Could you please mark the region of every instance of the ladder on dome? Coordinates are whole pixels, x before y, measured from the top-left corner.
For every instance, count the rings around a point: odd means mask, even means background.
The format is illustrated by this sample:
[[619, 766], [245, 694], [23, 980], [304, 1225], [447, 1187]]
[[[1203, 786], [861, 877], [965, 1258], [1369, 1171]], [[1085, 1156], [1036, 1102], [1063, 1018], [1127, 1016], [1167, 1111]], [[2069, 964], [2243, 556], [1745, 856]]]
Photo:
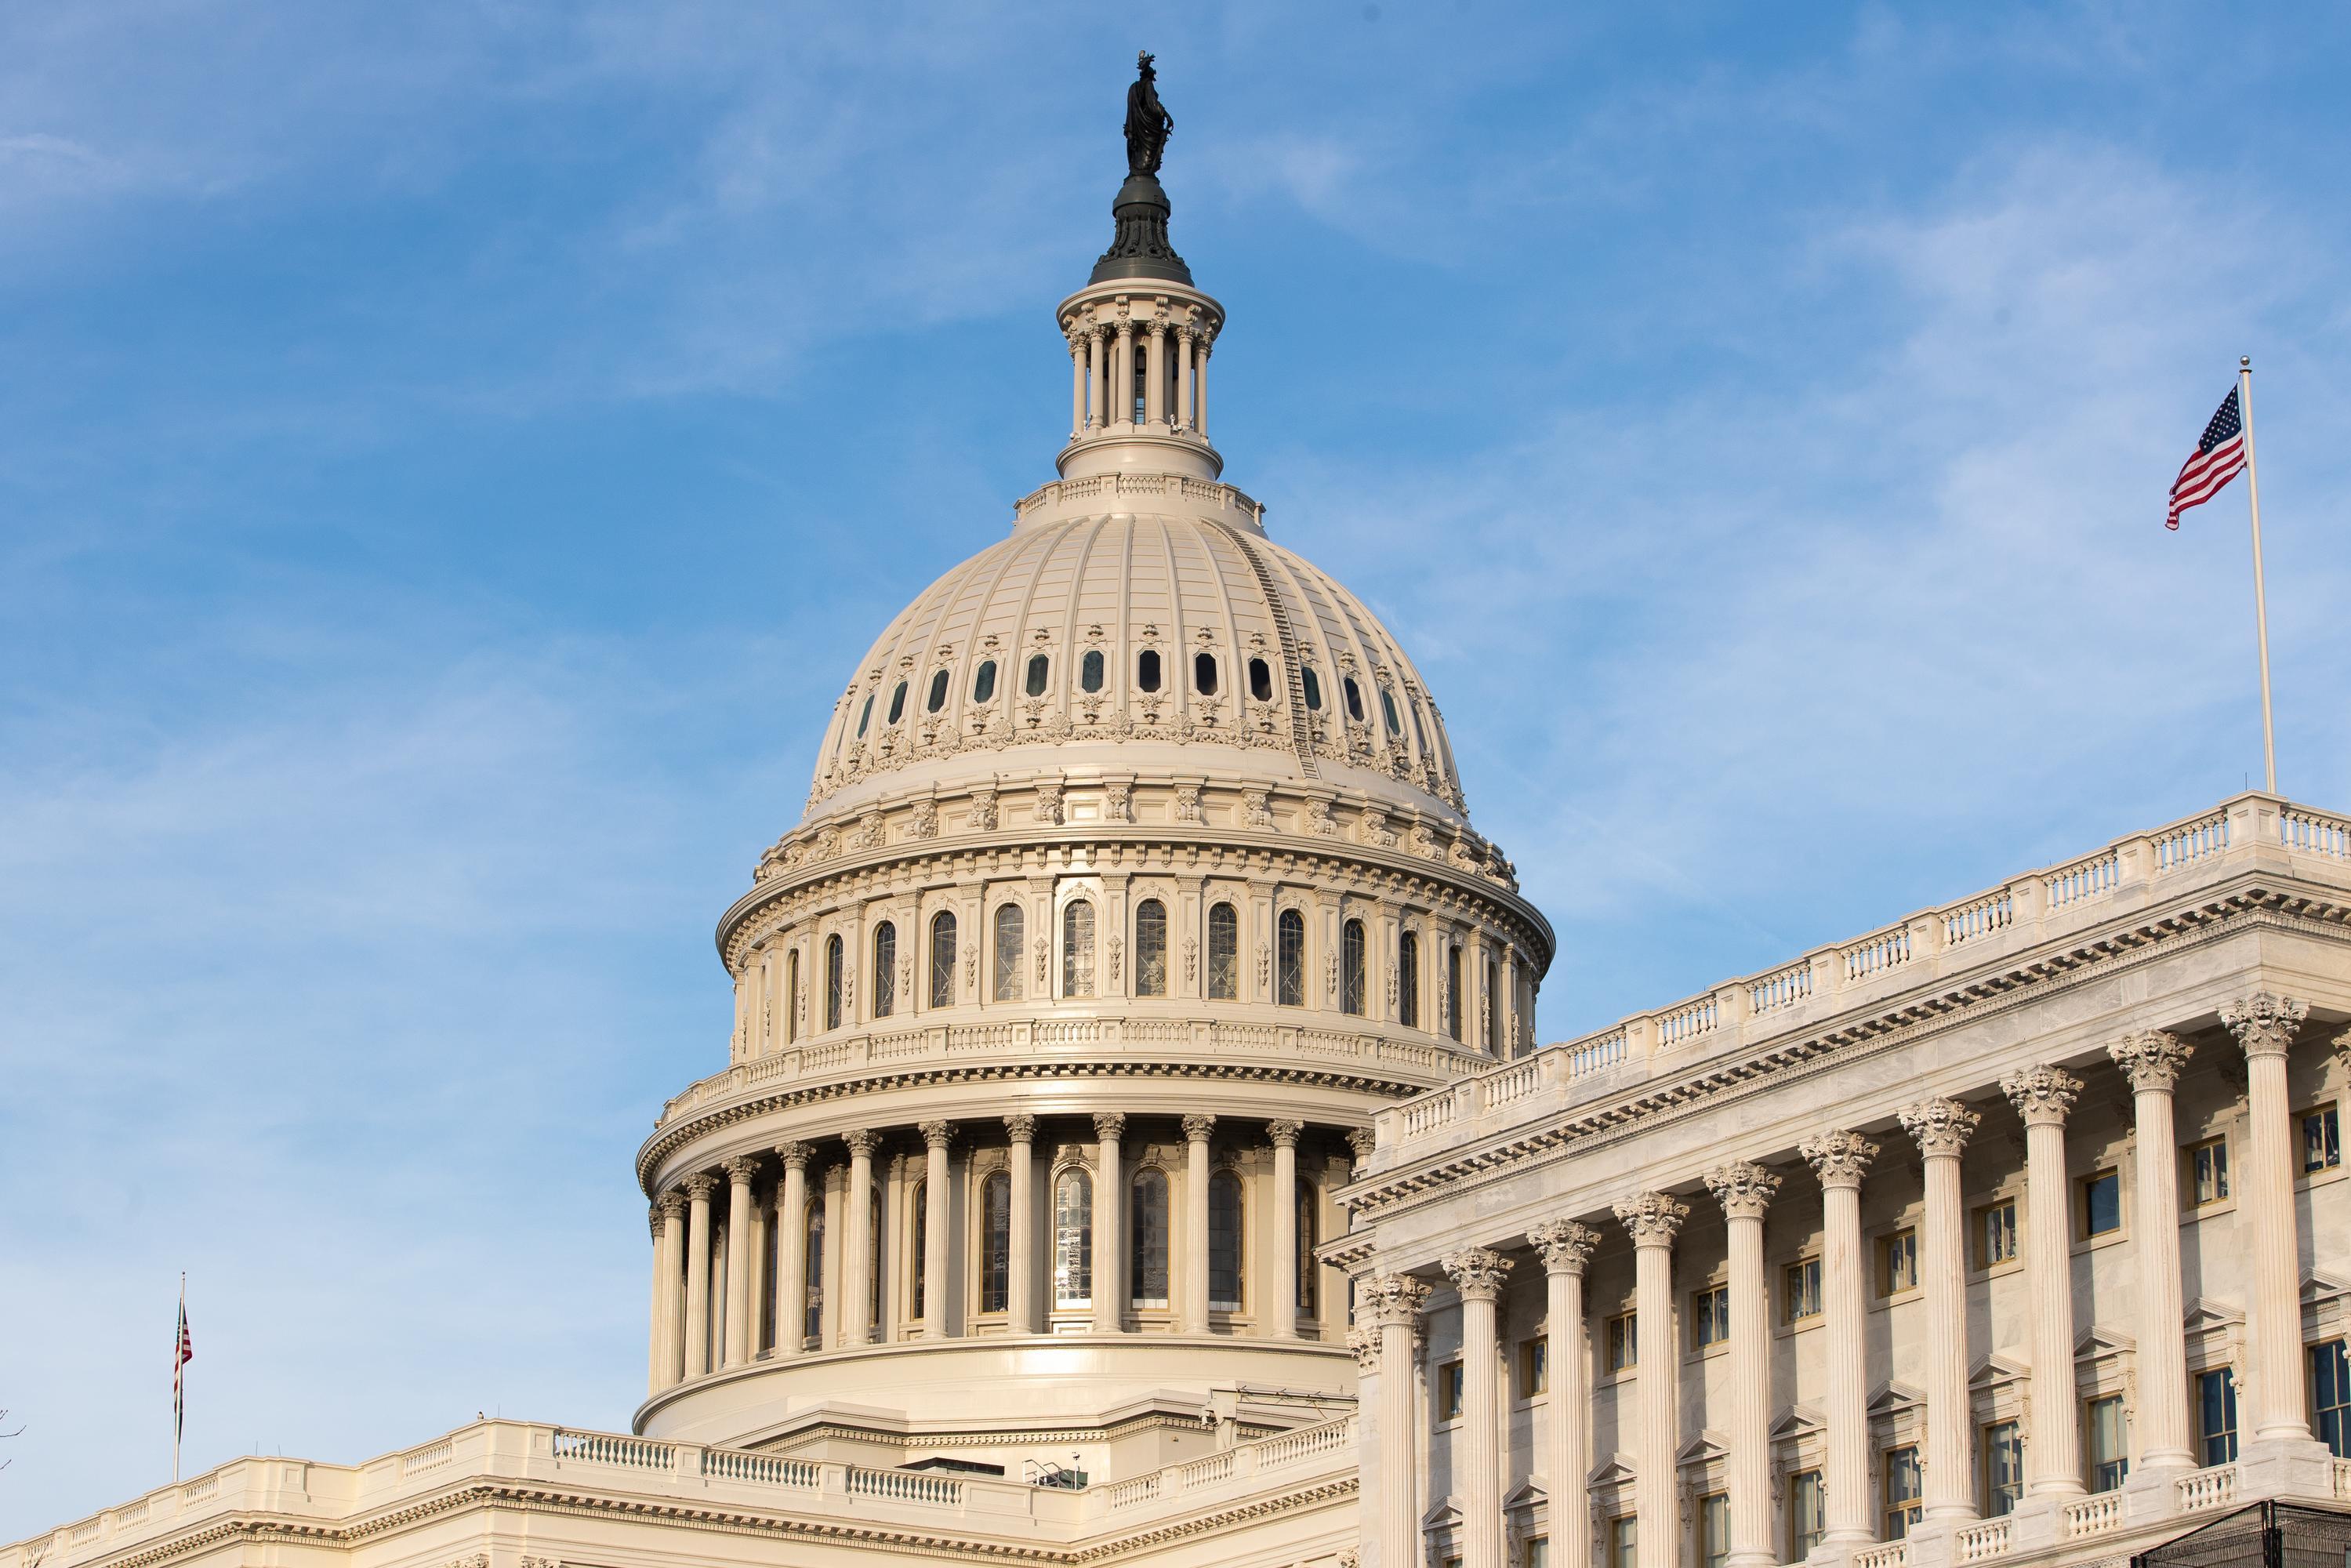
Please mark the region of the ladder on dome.
[[1294, 748], [1305, 778], [1318, 781], [1320, 778], [1313, 753], [1311, 734], [1307, 723], [1301, 661], [1296, 637], [1270, 571], [1249, 539], [1239, 532], [1220, 523], [1253, 571], [1276, 629], [1289, 695], [1289, 710]]

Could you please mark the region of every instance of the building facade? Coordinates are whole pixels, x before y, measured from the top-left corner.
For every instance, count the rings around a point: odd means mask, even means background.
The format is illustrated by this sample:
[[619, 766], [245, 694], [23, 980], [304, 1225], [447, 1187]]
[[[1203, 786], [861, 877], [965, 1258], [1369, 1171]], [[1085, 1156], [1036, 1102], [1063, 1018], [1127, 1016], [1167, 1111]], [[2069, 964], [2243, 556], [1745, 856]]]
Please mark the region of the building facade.
[[668, 1102], [634, 1166], [649, 1202], [646, 1395], [625, 1432], [491, 1420], [356, 1467], [253, 1457], [0, 1551], [0, 1568], [133, 1568], [204, 1562], [371, 1568], [576, 1568], [913, 1561], [1501, 1568], [1928, 1568], [1994, 1559], [2102, 1563], [2214, 1508], [2266, 1498], [2329, 1505], [2351, 1490], [2344, 1349], [2351, 1228], [2340, 1151], [2351, 1000], [2351, 823], [2260, 794], [1567, 1044], [1535, 1048], [1531, 1019], [1554, 936], [1470, 816], [1442, 717], [1405, 649], [1355, 596], [1275, 539], [1209, 440], [1209, 366], [1226, 316], [1171, 246], [1155, 145], [1133, 143], [1110, 249], [1055, 314], [1070, 354], [1070, 432], [1052, 481], [1014, 504], [1011, 531], [925, 589], [852, 668], [826, 727], [802, 821], [768, 851], [716, 934], [736, 998], [725, 1064]]

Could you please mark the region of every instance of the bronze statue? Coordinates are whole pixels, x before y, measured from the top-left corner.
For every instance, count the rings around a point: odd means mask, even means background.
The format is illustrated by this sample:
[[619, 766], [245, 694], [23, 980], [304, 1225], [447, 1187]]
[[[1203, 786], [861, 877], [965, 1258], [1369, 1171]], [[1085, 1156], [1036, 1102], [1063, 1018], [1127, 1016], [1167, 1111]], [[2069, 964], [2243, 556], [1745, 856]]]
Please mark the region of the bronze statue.
[[1155, 176], [1161, 167], [1166, 141], [1174, 122], [1156, 94], [1153, 55], [1147, 52], [1138, 52], [1138, 78], [1129, 89], [1124, 126], [1130, 176]]

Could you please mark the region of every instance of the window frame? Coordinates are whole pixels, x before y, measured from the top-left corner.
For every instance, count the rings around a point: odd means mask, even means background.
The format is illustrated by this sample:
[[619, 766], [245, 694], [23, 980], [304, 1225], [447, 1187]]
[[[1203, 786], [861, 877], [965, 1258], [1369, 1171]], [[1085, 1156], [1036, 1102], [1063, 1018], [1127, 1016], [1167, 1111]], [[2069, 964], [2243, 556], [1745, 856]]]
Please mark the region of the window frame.
[[[2306, 1346], [2307, 1389], [2312, 1430], [2337, 1460], [2351, 1459], [2351, 1345], [2340, 1333], [2333, 1338]], [[2332, 1382], [2332, 1400], [2325, 1384]]]
[[1791, 1471], [1788, 1479], [1786, 1520], [1789, 1562], [1793, 1564], [1807, 1560], [1823, 1542], [1826, 1535], [1825, 1489], [1823, 1468], [1816, 1465]]
[[[2331, 1101], [2312, 1105], [2294, 1113], [2294, 1129], [2296, 1145], [2296, 1179], [2309, 1181], [2343, 1169], [2340, 1104]], [[2308, 1153], [2312, 1145], [2311, 1123], [2320, 1123], [2322, 1130], [2319, 1140], [2323, 1154], [2332, 1155], [2316, 1165], [2308, 1164]]]
[[1017, 900], [1007, 900], [996, 905], [988, 922], [991, 950], [991, 999], [998, 1002], [1019, 1002], [1026, 999], [1026, 906]]
[[[1009, 1171], [1000, 1169], [988, 1172], [981, 1178], [976, 1217], [978, 1228], [977, 1267], [975, 1270], [976, 1312], [985, 1317], [1008, 1313], [1011, 1278], [1009, 1248], [1011, 1223]], [[1001, 1193], [999, 1233], [998, 1198]]]
[[[2100, 1166], [2073, 1179], [2075, 1241], [2085, 1245], [2126, 1235], [2121, 1168], [2118, 1165]], [[2094, 1229], [2093, 1206], [2098, 1187], [2111, 1182], [2113, 1194], [2113, 1224], [2103, 1229]]]
[[[1168, 912], [1165, 901], [1154, 895], [1138, 900], [1134, 906], [1133, 944], [1134, 994], [1138, 998], [1164, 998], [1169, 994], [1167, 966]], [[1155, 912], [1155, 917], [1146, 915], [1146, 911]]]
[[1293, 906], [1280, 909], [1276, 915], [1275, 967], [1275, 1001], [1277, 1006], [1301, 1008], [1307, 1006], [1307, 929], [1304, 913]]
[[1729, 1289], [1727, 1281], [1700, 1285], [1689, 1292], [1686, 1304], [1687, 1315], [1687, 1352], [1697, 1356], [1719, 1352], [1729, 1344], [1731, 1332]]
[[[1880, 1540], [1887, 1542], [1907, 1539], [1923, 1519], [1923, 1462], [1919, 1445], [1914, 1442], [1890, 1447], [1882, 1451], [1879, 1469], [1881, 1511]], [[1897, 1480], [1907, 1479], [1909, 1490], [1897, 1494]]]
[[[2025, 1496], [2026, 1482], [2021, 1420], [2013, 1416], [1980, 1424], [1978, 1430], [1978, 1462], [1982, 1483], [1980, 1507], [1984, 1519], [2005, 1517], [2020, 1510]], [[2001, 1479], [2003, 1448], [2010, 1462], [2007, 1469], [2013, 1479], [2004, 1485]]]
[[[2085, 1490], [2091, 1495], [2117, 1490], [2126, 1483], [2129, 1472], [2128, 1440], [2122, 1394], [2109, 1393], [2086, 1396], [2082, 1403], [2082, 1450]], [[2105, 1451], [2101, 1440], [2101, 1422], [2110, 1422], [2106, 1431], [2113, 1440], [2113, 1451]]]
[[[1985, 1274], [2022, 1265], [2023, 1212], [2022, 1195], [2014, 1192], [1996, 1195], [1970, 1209], [1970, 1245], [1974, 1271]], [[2004, 1208], [2009, 1213], [2006, 1225], [2008, 1250], [2001, 1257], [1991, 1257], [1990, 1222], [1994, 1215]]]
[[2183, 1190], [2181, 1197], [2183, 1210], [2194, 1213], [2231, 1203], [2229, 1137], [2224, 1133], [2186, 1144], [2179, 1152]]
[[[1241, 981], [1239, 911], [1230, 899], [1220, 899], [1211, 904], [1207, 916], [1207, 964], [1203, 977], [1204, 1000], [1240, 1000]], [[1230, 946], [1220, 950], [1220, 935], [1229, 937]]]
[[[2196, 1450], [2200, 1469], [2235, 1462], [2239, 1456], [2241, 1424], [2241, 1405], [2234, 1386], [2232, 1367], [2223, 1366], [2192, 1374], [2190, 1393], [2195, 1404], [2191, 1414], [2195, 1433]], [[2216, 1427], [2208, 1422], [2215, 1403], [2207, 1391], [2216, 1387], [2220, 1390], [2219, 1410], [2225, 1417], [2225, 1426]]]
[[1351, 917], [1343, 922], [1341, 943], [1341, 1011], [1347, 1016], [1360, 1018], [1365, 1016], [1368, 1001], [1367, 964], [1367, 936], [1364, 921]]
[[1603, 1323], [1602, 1354], [1604, 1375], [1614, 1375], [1635, 1371], [1640, 1364], [1637, 1328], [1637, 1308], [1606, 1316]]
[[[1050, 1187], [1053, 1238], [1051, 1291], [1055, 1311], [1090, 1310], [1093, 1303], [1094, 1268], [1093, 1249], [1093, 1174], [1082, 1165], [1072, 1163], [1054, 1171]], [[1079, 1276], [1082, 1275], [1082, 1294], [1077, 1293]], [[1064, 1193], [1073, 1189], [1074, 1201]]]
[[1406, 927], [1399, 935], [1397, 966], [1399, 1021], [1403, 1027], [1419, 1029], [1419, 942], [1417, 933]]
[[[1211, 1312], [1242, 1312], [1246, 1305], [1249, 1226], [1247, 1186], [1238, 1173], [1228, 1166], [1213, 1170], [1208, 1177], [1207, 1204], [1209, 1226], [1208, 1252], [1209, 1266], [1208, 1303]], [[1230, 1293], [1218, 1295], [1219, 1273], [1229, 1273]], [[1228, 1208], [1221, 1201], [1227, 1193], [1230, 1195], [1228, 1225], [1222, 1218]], [[1228, 1260], [1218, 1255], [1228, 1249]]]
[[[1823, 1278], [1823, 1260], [1820, 1253], [1807, 1253], [1782, 1266], [1782, 1323], [1784, 1328], [1801, 1328], [1824, 1317]], [[1798, 1304], [1809, 1302], [1808, 1310], [1798, 1312]]]
[[1550, 1392], [1548, 1354], [1551, 1336], [1547, 1333], [1526, 1336], [1519, 1341], [1515, 1363], [1517, 1398], [1523, 1403], [1545, 1397]]
[[[1918, 1228], [1915, 1224], [1896, 1227], [1881, 1234], [1876, 1239], [1876, 1250], [1877, 1299], [1883, 1301], [1896, 1300], [1914, 1293], [1921, 1288], [1918, 1250], [1919, 1239]], [[1907, 1283], [1896, 1283], [1896, 1261], [1898, 1256], [1907, 1271]]]
[[[1172, 1306], [1172, 1185], [1168, 1173], [1153, 1164], [1137, 1167], [1127, 1184], [1128, 1306], [1141, 1311], [1160, 1311]], [[1148, 1254], [1152, 1239], [1145, 1228], [1145, 1192], [1156, 1187], [1157, 1222], [1155, 1263], [1161, 1291], [1155, 1298], [1144, 1293], [1145, 1281], [1154, 1260]]]
[[955, 971], [957, 959], [958, 923], [955, 911], [941, 910], [935, 913], [929, 924], [928, 955], [930, 966], [929, 1006], [935, 1009], [952, 1007], [956, 1000]]
[[1463, 1360], [1458, 1356], [1438, 1364], [1432, 1392], [1432, 1407], [1436, 1416], [1435, 1425], [1441, 1429], [1463, 1419], [1466, 1393], [1466, 1375]]
[[1099, 946], [1098, 912], [1091, 897], [1081, 895], [1068, 898], [1061, 911], [1061, 982], [1057, 999], [1092, 999], [1097, 994], [1097, 956]]
[[1698, 1493], [1692, 1510], [1695, 1561], [1698, 1568], [1727, 1568], [1731, 1552], [1729, 1501], [1727, 1490]]
[[872, 973], [869, 994], [872, 999], [871, 1016], [878, 1019], [891, 1017], [894, 1014], [896, 998], [897, 936], [894, 920], [884, 919], [875, 923], [870, 946]]

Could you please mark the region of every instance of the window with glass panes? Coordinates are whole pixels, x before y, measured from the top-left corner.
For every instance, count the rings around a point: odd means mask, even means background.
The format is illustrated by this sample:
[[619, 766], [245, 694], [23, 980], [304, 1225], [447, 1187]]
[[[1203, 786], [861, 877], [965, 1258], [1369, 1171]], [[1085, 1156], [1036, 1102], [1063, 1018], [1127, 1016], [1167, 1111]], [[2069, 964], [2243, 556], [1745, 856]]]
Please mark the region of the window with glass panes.
[[1453, 1361], [1440, 1364], [1437, 1374], [1435, 1402], [1437, 1420], [1441, 1423], [1459, 1419], [1462, 1414], [1464, 1369], [1460, 1362]]
[[2092, 1398], [2085, 1406], [2084, 1447], [2086, 1487], [2093, 1494], [2115, 1490], [2122, 1486], [2127, 1478], [2128, 1467], [2124, 1429], [2122, 1396], [2116, 1395]]
[[1794, 1472], [1789, 1479], [1789, 1562], [1801, 1563], [1822, 1544], [1825, 1534], [1825, 1499], [1822, 1474], [1817, 1469]]
[[1531, 1398], [1548, 1392], [1548, 1338], [1540, 1336], [1521, 1341], [1519, 1351], [1519, 1394], [1520, 1398]]
[[1710, 1493], [1699, 1498], [1697, 1517], [1698, 1560], [1700, 1568], [1727, 1568], [1729, 1552], [1729, 1520], [1727, 1493]]
[[2336, 1458], [2351, 1459], [2351, 1359], [2346, 1359], [2346, 1341], [2340, 1338], [2310, 1347], [2312, 1420], [2318, 1436]]
[[2015, 1260], [2019, 1254], [2018, 1209], [2016, 1199], [2012, 1197], [1995, 1200], [1974, 1209], [1975, 1267], [1985, 1270]]
[[1609, 1318], [1604, 1328], [1604, 1364], [1609, 1371], [1626, 1370], [1635, 1365], [1637, 1359], [1636, 1313], [1627, 1312]]
[[2080, 1234], [2085, 1239], [2119, 1231], [2121, 1228], [2118, 1170], [2109, 1167], [2082, 1178], [2077, 1186]]
[[1812, 1258], [1786, 1266], [1783, 1276], [1783, 1321], [1792, 1322], [1818, 1316], [1822, 1312], [1822, 1265], [1819, 1258]]
[[1546, 1536], [1538, 1535], [1528, 1537], [1523, 1543], [1520, 1557], [1521, 1568], [1548, 1568], [1549, 1563], [1548, 1540]]
[[1608, 1530], [1608, 1562], [1604, 1568], [1638, 1568], [1637, 1520], [1632, 1515], [1624, 1515], [1610, 1520]]
[[2181, 1165], [2187, 1177], [2189, 1203], [2195, 1207], [2202, 1207], [2226, 1200], [2230, 1195], [2229, 1152], [2225, 1138], [2216, 1137], [2189, 1145], [2183, 1155]]
[[1714, 1286], [1693, 1292], [1690, 1300], [1691, 1349], [1698, 1350], [1728, 1340], [1729, 1333], [1729, 1305], [1728, 1286]]
[[1915, 1290], [1918, 1287], [1917, 1236], [1915, 1228], [1906, 1228], [1881, 1238], [1878, 1246], [1878, 1291], [1881, 1296], [1890, 1296]]
[[1915, 1445], [1891, 1449], [1884, 1455], [1883, 1470], [1884, 1522], [1882, 1539], [1891, 1541], [1905, 1539], [1917, 1523], [1922, 1513], [1923, 1482], [1918, 1450]]
[[1982, 1473], [1984, 1479], [1983, 1509], [1986, 1518], [2001, 1518], [2013, 1511], [2022, 1502], [2024, 1486], [2023, 1459], [2020, 1424], [2013, 1420], [1991, 1423], [1982, 1429]]
[[2304, 1176], [2339, 1167], [2342, 1156], [2338, 1107], [2331, 1105], [2302, 1113], [2299, 1117], [2301, 1158], [2300, 1168]]
[[2226, 1368], [2197, 1375], [2196, 1390], [2199, 1453], [2200, 1463], [2205, 1467], [2233, 1462], [2238, 1455], [2237, 1427], [2237, 1401], [2232, 1372]]

